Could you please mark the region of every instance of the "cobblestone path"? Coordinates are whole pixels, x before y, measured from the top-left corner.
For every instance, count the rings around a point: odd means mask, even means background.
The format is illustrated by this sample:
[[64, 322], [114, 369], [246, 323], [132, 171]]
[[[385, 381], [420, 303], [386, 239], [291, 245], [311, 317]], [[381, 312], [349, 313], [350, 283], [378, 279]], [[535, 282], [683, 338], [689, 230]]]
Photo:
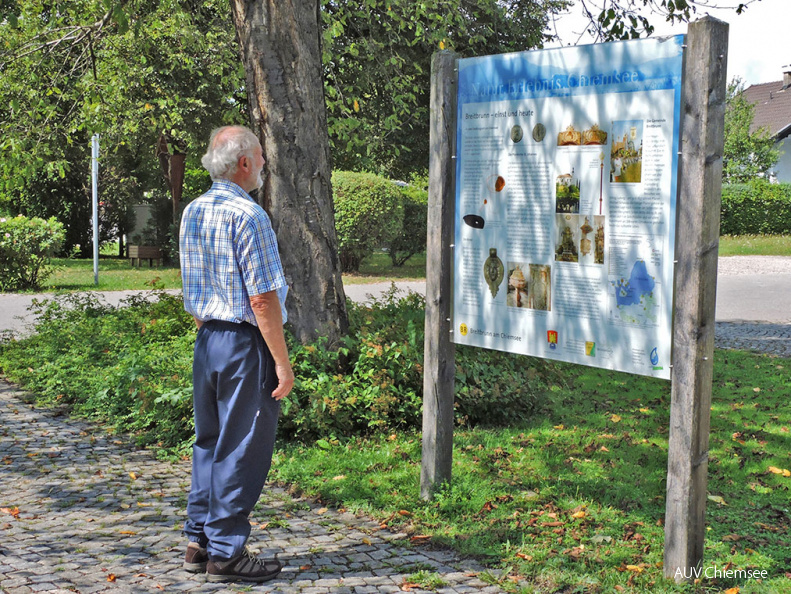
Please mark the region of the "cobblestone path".
[[715, 329], [715, 346], [722, 348], [740, 349], [785, 357], [791, 357], [791, 324], [763, 322], [717, 322]]
[[347, 593], [398, 592], [408, 576], [422, 569], [439, 575], [446, 584], [435, 592], [500, 592], [500, 588], [483, 583], [477, 576], [484, 568], [451, 552], [431, 550], [422, 546], [408, 547], [404, 534], [395, 534], [366, 519], [316, 506], [303, 499], [295, 499], [280, 488], [267, 488], [252, 517], [256, 523], [249, 543], [266, 557], [276, 554], [286, 565], [278, 579], [261, 585], [212, 584], [181, 569], [186, 541], [181, 534], [189, 482], [189, 463], [158, 462], [150, 452], [135, 448], [126, 437], [109, 436], [99, 428], [70, 419], [56, 410], [36, 408], [22, 399], [23, 395], [0, 379], [0, 592], [11, 594], [38, 592], [90, 594], [100, 592], [203, 592], [222, 593], [254, 590], [258, 592]]

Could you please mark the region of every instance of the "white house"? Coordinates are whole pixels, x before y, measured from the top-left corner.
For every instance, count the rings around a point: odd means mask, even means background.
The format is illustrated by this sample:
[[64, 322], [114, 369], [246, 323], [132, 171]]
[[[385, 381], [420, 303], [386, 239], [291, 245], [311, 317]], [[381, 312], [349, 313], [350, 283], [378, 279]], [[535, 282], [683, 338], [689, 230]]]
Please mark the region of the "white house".
[[783, 77], [781, 81], [753, 85], [744, 90], [744, 94], [746, 99], [755, 105], [754, 117], [751, 132], [763, 127], [767, 128], [775, 143], [775, 148], [779, 149], [782, 153], [778, 162], [772, 171], [772, 176], [780, 182], [791, 183], [791, 140], [787, 140], [791, 134], [791, 64], [784, 67]]

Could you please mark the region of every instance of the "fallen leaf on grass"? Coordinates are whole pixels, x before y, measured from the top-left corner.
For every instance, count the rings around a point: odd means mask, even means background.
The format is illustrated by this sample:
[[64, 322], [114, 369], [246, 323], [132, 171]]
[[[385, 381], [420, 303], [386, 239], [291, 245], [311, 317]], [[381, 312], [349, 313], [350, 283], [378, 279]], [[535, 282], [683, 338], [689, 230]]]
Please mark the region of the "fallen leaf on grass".
[[741, 588], [737, 587], [733, 587], [723, 591], [723, 594], [739, 594]]
[[517, 553], [516, 556], [527, 561], [530, 561], [534, 558], [530, 555], [529, 555], [522, 553]]
[[593, 536], [590, 541], [596, 544], [606, 543], [610, 543], [612, 540], [612, 536], [598, 535]]
[[640, 408], [639, 411], [643, 413], [649, 413], [650, 411], [650, 409], [646, 408]]
[[551, 522], [544, 522], [539, 525], [542, 527], [556, 527], [563, 526], [564, 523], [561, 521], [555, 521]]
[[708, 499], [714, 502], [724, 506], [727, 505], [727, 504], [724, 499], [720, 496], [708, 495]]
[[626, 568], [628, 570], [637, 573], [642, 573], [644, 569], [644, 568], [638, 565], [627, 565]]
[[586, 517], [586, 513], [583, 511], [579, 511], [577, 512], [572, 514], [571, 517], [577, 519], [581, 519]]
[[334, 479], [332, 480], [337, 481], [342, 480], [346, 478], [346, 476], [344, 475], [338, 475], [332, 478]]
[[407, 517], [412, 515], [412, 513], [406, 510], [399, 510], [398, 514], [402, 516], [407, 516]]
[[768, 467], [768, 471], [774, 474], [779, 474], [785, 477], [791, 477], [791, 472], [787, 469], [781, 469], [773, 466], [769, 466], [771, 467]]
[[613, 414], [610, 419], [613, 423], [616, 423], [621, 421], [621, 417], [619, 415]]
[[722, 539], [723, 542], [736, 542], [742, 539], [741, 535], [735, 534], [731, 534], [724, 536]]
[[552, 427], [557, 430], [562, 430], [564, 429], [564, 425], [562, 424]]
[[615, 585], [614, 588], [616, 591], [621, 592], [625, 591], [625, 588], [619, 585]]
[[604, 446], [601, 446], [600, 451], [607, 452], [609, 452], [609, 449]]

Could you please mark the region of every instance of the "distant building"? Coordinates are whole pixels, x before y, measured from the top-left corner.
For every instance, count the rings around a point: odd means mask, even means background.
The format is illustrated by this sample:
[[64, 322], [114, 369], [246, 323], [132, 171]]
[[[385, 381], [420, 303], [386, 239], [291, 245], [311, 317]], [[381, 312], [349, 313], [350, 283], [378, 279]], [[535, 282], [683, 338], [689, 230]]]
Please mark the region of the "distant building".
[[791, 183], [791, 141], [786, 141], [791, 133], [791, 64], [783, 68], [783, 80], [774, 82], [753, 85], [744, 90], [744, 95], [747, 100], [755, 105], [754, 118], [751, 130], [753, 132], [760, 128], [765, 127], [775, 142], [775, 148], [779, 149], [782, 153], [776, 165], [773, 169], [771, 177], [780, 182]]

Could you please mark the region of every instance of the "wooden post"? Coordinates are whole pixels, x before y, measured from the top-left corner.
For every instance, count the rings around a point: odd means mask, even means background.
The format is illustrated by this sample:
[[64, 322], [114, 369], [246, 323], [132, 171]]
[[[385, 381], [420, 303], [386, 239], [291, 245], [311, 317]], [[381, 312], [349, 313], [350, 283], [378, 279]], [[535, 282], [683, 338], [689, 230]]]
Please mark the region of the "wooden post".
[[454, 238], [455, 176], [455, 148], [456, 128], [457, 54], [448, 51], [434, 53], [432, 64], [430, 108], [430, 143], [426, 289], [424, 361], [424, 381], [421, 492], [422, 499], [430, 499], [437, 486], [451, 479], [454, 411], [455, 346], [451, 341], [452, 270], [453, 264], [451, 249]]
[[684, 69], [681, 124], [681, 149], [677, 213], [675, 284], [675, 307], [673, 324], [672, 389], [670, 417], [664, 560], [664, 576], [679, 581], [689, 581], [702, 565], [705, 531], [705, 518], [715, 322], [715, 309], [725, 111], [728, 24], [710, 17], [705, 17], [689, 25]]

